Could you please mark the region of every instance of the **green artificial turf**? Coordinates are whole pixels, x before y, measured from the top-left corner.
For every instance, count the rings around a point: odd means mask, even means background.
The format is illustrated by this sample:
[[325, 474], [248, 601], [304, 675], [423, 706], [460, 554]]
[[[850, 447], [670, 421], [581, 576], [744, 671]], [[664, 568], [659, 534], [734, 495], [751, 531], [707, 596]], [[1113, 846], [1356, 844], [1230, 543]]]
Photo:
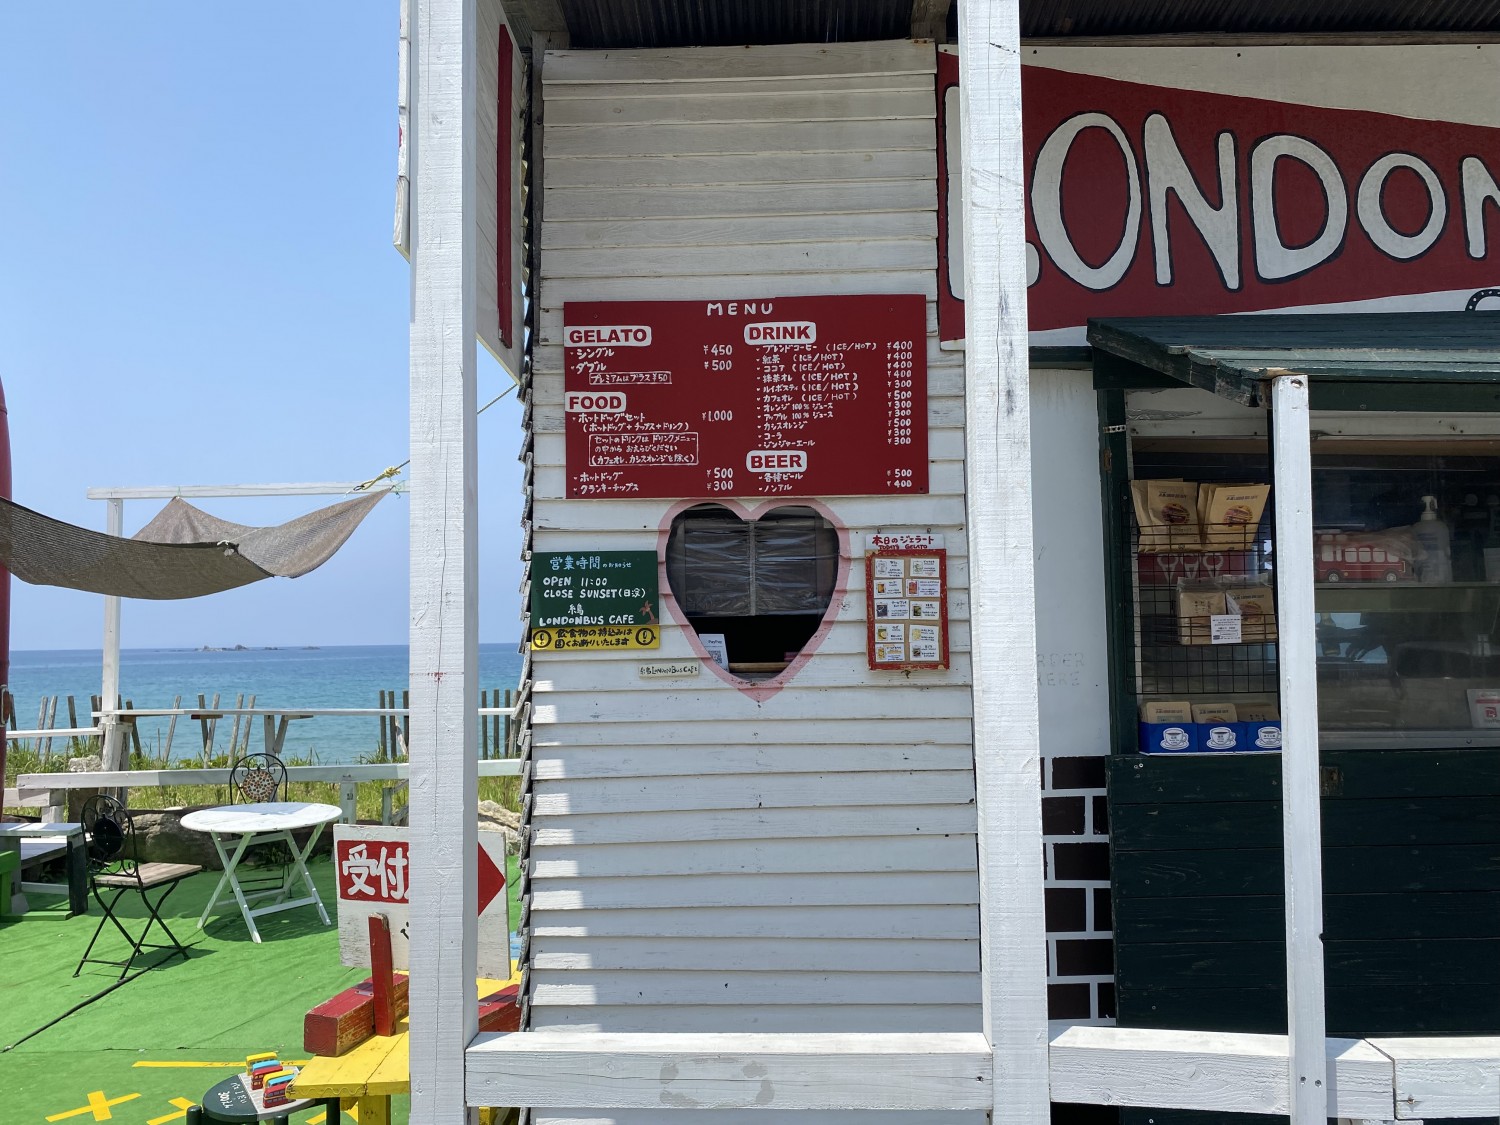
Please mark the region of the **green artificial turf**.
[[[88, 964], [77, 978], [72, 975], [102, 913], [92, 901], [90, 915], [70, 919], [48, 898], [31, 897], [43, 906], [18, 921], [0, 923], [0, 1046], [17, 1045], [0, 1054], [0, 1121], [8, 1125], [69, 1125], [108, 1120], [125, 1125], [166, 1125], [183, 1120], [183, 1101], [195, 1101], [214, 1084], [242, 1068], [245, 1054], [272, 1050], [293, 1061], [302, 1059], [302, 1020], [308, 1009], [368, 976], [366, 969], [340, 964], [336, 928], [323, 926], [311, 906], [257, 919], [263, 943], [252, 943], [233, 900], [220, 906], [201, 932], [195, 924], [220, 875], [207, 871], [183, 882], [168, 899], [162, 915], [189, 951], [189, 958], [174, 957], [21, 1043], [21, 1038], [116, 981], [119, 969]], [[308, 864], [330, 916], [334, 905], [332, 864], [325, 859]], [[108, 926], [94, 954], [113, 957], [128, 953], [124, 940]], [[122, 897], [119, 910], [137, 926], [145, 921], [137, 896]], [[397, 1097], [394, 1105], [396, 1125], [407, 1122], [406, 1099]], [[321, 1110], [304, 1112], [296, 1121], [322, 1122]], [[516, 895], [515, 859], [508, 868], [510, 895]]]

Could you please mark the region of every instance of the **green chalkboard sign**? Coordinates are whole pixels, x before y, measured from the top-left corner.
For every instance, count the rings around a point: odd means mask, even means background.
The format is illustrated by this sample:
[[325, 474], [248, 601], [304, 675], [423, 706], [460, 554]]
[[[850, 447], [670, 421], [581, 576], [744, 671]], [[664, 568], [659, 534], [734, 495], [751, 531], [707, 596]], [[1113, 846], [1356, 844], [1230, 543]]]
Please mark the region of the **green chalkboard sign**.
[[539, 552], [533, 556], [531, 591], [531, 642], [535, 649], [576, 648], [656, 648], [660, 642], [660, 604], [657, 555], [653, 551], [607, 552]]

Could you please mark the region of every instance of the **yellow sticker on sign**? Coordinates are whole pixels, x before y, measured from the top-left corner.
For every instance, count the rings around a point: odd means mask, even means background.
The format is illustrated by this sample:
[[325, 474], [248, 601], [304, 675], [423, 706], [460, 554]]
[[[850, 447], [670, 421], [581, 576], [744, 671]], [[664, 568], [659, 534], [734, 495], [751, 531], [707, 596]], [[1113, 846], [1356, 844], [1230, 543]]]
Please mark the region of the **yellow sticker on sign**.
[[660, 647], [660, 632], [656, 626], [577, 626], [533, 629], [530, 636], [531, 648], [536, 651], [581, 650], [628, 650], [655, 649]]

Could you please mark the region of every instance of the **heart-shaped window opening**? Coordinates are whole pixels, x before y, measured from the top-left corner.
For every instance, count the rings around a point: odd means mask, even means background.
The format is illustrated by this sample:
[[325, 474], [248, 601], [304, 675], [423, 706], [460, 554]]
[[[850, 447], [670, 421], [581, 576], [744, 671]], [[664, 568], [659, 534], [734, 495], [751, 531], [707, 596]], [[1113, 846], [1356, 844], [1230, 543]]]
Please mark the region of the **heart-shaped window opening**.
[[678, 608], [699, 634], [723, 634], [731, 673], [748, 680], [769, 678], [786, 669], [819, 629], [831, 599], [839, 568], [839, 540], [836, 526], [812, 508], [797, 506], [778, 508], [751, 522], [718, 504], [703, 504], [684, 510], [672, 522], [666, 553], [666, 573]]

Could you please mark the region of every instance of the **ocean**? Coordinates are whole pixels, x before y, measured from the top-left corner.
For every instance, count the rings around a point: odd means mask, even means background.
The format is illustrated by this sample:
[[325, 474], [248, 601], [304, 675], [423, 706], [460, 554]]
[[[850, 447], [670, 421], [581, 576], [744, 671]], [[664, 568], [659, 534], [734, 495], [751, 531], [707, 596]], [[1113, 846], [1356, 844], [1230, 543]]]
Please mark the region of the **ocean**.
[[[197, 707], [200, 692], [210, 704], [217, 692], [220, 707], [233, 707], [241, 693], [257, 707], [378, 707], [380, 691], [405, 691], [408, 678], [408, 648], [403, 645], [267, 648], [233, 650], [125, 649], [121, 655], [121, 695], [137, 708], [168, 708], [180, 694], [183, 707]], [[68, 727], [67, 696], [74, 695], [80, 725], [88, 725], [89, 696], [99, 694], [103, 654], [98, 650], [12, 651], [9, 677], [19, 729], [35, 728], [42, 696], [60, 696], [54, 727]], [[283, 752], [287, 757], [313, 756], [318, 763], [352, 762], [372, 757], [378, 745], [378, 719], [372, 716], [355, 718], [322, 717], [290, 723]], [[479, 645], [480, 688], [492, 692], [516, 689], [523, 661], [515, 643]], [[200, 749], [199, 723], [180, 716], [173, 736], [172, 758], [195, 757]], [[138, 723], [144, 752], [157, 756], [164, 750], [169, 720], [145, 719]], [[217, 752], [226, 752], [233, 719], [220, 720], [214, 741]], [[263, 748], [259, 720], [250, 738], [250, 750]]]

